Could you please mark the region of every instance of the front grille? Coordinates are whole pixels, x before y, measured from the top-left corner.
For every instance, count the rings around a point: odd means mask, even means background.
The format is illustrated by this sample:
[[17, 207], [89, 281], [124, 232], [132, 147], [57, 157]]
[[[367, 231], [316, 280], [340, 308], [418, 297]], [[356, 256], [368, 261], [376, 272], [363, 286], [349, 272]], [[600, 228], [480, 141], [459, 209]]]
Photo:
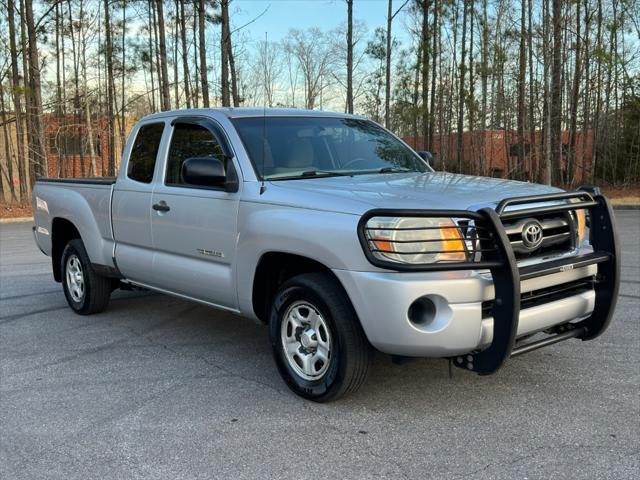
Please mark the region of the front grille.
[[[520, 301], [520, 309], [522, 310], [579, 294], [593, 289], [595, 277], [589, 277], [578, 280], [540, 289], [522, 293]], [[482, 318], [493, 317], [493, 310], [494, 300], [490, 300], [482, 303]]]
[[[562, 253], [572, 250], [575, 245], [575, 223], [571, 212], [557, 214], [544, 214], [513, 220], [504, 220], [503, 224], [517, 260], [547, 255], [553, 253]], [[533, 246], [527, 240], [525, 231], [530, 225], [542, 227], [541, 237], [539, 246]]]

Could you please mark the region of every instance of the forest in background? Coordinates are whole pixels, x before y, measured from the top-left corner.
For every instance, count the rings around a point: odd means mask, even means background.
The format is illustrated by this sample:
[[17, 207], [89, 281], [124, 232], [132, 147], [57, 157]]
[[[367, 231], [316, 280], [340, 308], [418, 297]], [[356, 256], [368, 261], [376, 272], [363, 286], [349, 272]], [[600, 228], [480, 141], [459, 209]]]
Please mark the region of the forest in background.
[[[509, 132], [509, 162], [504, 177], [570, 186], [582, 183], [623, 186], [640, 184], [640, 0], [395, 0], [368, 2], [366, 8], [385, 8], [387, 24], [372, 30], [354, 14], [367, 0], [318, 0], [341, 8], [344, 14], [332, 29], [291, 29], [281, 41], [251, 37], [247, 26], [269, 11], [269, 1], [246, 22], [236, 21], [242, 0], [0, 0], [0, 175], [1, 197], [16, 202], [27, 199], [38, 175], [114, 175], [129, 128], [142, 115], [161, 110], [226, 106], [290, 107], [353, 112], [375, 120], [405, 138], [412, 138], [420, 149], [441, 151], [438, 163], [449, 171], [493, 175], [485, 132]], [[296, 14], [304, 15], [304, 1]]]

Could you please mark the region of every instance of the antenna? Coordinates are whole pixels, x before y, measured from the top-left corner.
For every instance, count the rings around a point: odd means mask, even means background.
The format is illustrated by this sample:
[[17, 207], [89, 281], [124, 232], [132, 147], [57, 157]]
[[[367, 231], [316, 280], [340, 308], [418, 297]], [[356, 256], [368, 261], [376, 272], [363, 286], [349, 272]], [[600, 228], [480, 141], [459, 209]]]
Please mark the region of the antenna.
[[267, 79], [266, 69], [268, 41], [268, 35], [265, 31], [265, 40], [263, 64], [265, 70], [264, 79], [263, 110], [263, 124], [262, 147], [262, 154], [261, 177], [261, 184], [259, 194], [262, 195], [266, 190], [265, 182], [264, 178], [265, 174], [265, 168], [266, 146], [267, 139], [266, 134], [266, 113], [267, 91], [267, 87], [266, 83]]

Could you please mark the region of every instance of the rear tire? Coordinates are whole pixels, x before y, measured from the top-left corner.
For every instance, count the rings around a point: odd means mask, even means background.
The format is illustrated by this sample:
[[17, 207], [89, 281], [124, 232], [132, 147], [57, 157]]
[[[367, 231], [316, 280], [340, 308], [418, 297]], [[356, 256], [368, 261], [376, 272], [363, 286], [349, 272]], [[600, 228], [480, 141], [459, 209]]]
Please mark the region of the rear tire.
[[318, 402], [328, 402], [356, 391], [365, 381], [370, 361], [371, 349], [350, 300], [335, 278], [323, 273], [310, 273], [294, 277], [283, 284], [276, 295], [271, 311], [269, 327], [273, 352], [277, 367], [284, 381], [293, 392], [304, 398]]
[[106, 308], [110, 298], [112, 284], [111, 279], [99, 275], [94, 271], [82, 241], [78, 239], [73, 239], [66, 245], [61, 258], [62, 283], [66, 299], [70, 307], [78, 314], [85, 315], [101, 312]]

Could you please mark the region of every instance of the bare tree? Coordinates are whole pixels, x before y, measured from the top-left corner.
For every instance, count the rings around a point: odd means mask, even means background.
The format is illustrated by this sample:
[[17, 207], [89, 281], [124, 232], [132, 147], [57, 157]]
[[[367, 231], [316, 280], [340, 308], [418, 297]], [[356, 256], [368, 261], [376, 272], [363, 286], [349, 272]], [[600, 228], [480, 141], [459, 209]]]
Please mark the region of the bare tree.
[[296, 59], [304, 78], [305, 92], [305, 108], [310, 109], [314, 108], [323, 91], [328, 85], [326, 81], [334, 64], [335, 44], [317, 28], [311, 28], [306, 31], [291, 29], [286, 40], [286, 48]]

